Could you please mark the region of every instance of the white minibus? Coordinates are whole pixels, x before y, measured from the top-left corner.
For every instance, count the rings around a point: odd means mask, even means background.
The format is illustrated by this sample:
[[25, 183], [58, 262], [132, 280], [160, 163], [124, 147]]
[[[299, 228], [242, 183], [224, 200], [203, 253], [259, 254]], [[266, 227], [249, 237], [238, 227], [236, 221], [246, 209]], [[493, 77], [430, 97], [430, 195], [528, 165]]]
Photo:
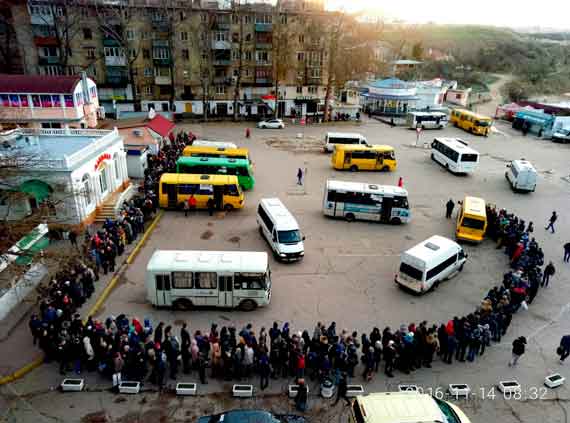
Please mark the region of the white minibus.
[[202, 251], [156, 250], [147, 264], [146, 279], [147, 299], [154, 306], [164, 306], [187, 310], [197, 306], [237, 308], [247, 311], [270, 304], [271, 295], [271, 274], [268, 262], [268, 255], [264, 252]]
[[469, 419], [460, 408], [447, 401], [443, 400], [444, 392], [438, 388], [429, 393], [427, 388], [426, 393], [410, 392], [380, 392], [357, 396], [351, 405], [348, 419], [348, 423], [471, 423]]
[[520, 160], [513, 160], [511, 163], [507, 164], [507, 171], [505, 172], [505, 176], [514, 191], [524, 191], [535, 192], [537, 181], [537, 172], [531, 163], [526, 160], [522, 159]]
[[395, 276], [395, 282], [402, 287], [417, 293], [423, 293], [429, 290], [435, 285], [444, 280], [450, 278], [462, 270], [467, 256], [461, 246], [455, 242], [442, 236], [435, 235], [402, 253], [401, 258], [399, 271]]
[[407, 124], [410, 128], [414, 129], [418, 128], [425, 129], [442, 129], [447, 126], [448, 121], [447, 114], [442, 112], [410, 112], [407, 116]]
[[474, 172], [477, 167], [479, 160], [479, 153], [473, 149], [469, 147], [467, 142], [457, 138], [435, 138], [431, 145], [432, 149], [431, 158], [453, 173], [469, 173]]
[[325, 141], [324, 152], [332, 152], [336, 144], [363, 145], [368, 145], [366, 138], [362, 135], [358, 133], [338, 133], [328, 132], [325, 136]]
[[194, 146], [211, 147], [229, 149], [236, 149], [238, 148], [236, 144], [231, 142], [215, 141], [198, 139], [193, 141], [191, 145]]
[[411, 214], [409, 208], [407, 190], [396, 186], [380, 185], [367, 183], [326, 180], [323, 203], [323, 213], [327, 216], [343, 218], [350, 222], [357, 219], [375, 221], [394, 224], [407, 223], [411, 220]]
[[301, 235], [298, 223], [294, 217], [278, 198], [268, 198], [260, 201], [257, 211], [257, 221], [260, 233], [267, 241], [270, 245], [276, 259], [284, 261], [290, 261], [301, 260], [304, 256], [304, 243], [305, 237]]

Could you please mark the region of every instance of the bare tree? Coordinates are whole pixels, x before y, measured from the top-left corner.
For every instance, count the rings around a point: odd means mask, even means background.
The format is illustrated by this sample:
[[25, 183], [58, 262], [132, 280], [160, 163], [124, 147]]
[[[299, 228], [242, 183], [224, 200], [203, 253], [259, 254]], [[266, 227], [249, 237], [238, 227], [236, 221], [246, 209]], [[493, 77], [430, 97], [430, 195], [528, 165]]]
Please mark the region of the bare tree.
[[237, 44], [238, 42], [238, 65], [235, 83], [233, 100], [234, 104], [233, 109], [233, 117], [234, 121], [237, 121], [239, 117], [239, 105], [241, 85], [241, 81], [243, 70], [244, 41], [244, 16], [242, 12], [241, 0], [237, 0], [234, 4], [233, 13], [237, 18], [238, 24], [239, 26]]
[[95, 7], [97, 20], [99, 27], [108, 37], [116, 42], [125, 58], [127, 70], [128, 81], [131, 86], [133, 97], [135, 104], [140, 104], [140, 95], [139, 90], [136, 85], [135, 76], [136, 71], [135, 67], [136, 61], [140, 54], [141, 50], [141, 46], [140, 37], [136, 36], [133, 29], [128, 29], [133, 27], [136, 21], [135, 14], [143, 10], [131, 7], [127, 2], [119, 1], [115, 2], [102, 3], [96, 2]]
[[345, 14], [342, 12], [334, 15], [333, 22], [330, 23], [330, 29], [326, 37], [327, 44], [326, 47], [328, 51], [327, 66], [327, 80], [325, 90], [325, 95], [324, 104], [325, 108], [324, 115], [324, 121], [330, 120], [330, 109], [329, 104], [332, 93], [333, 83], [336, 77], [335, 66], [337, 59], [337, 55], [339, 51], [339, 44], [345, 19]]
[[291, 35], [287, 28], [287, 24], [285, 20], [287, 15], [281, 15], [281, 0], [277, 0], [274, 10], [273, 24], [272, 57], [272, 67], [274, 83], [275, 103], [275, 117], [279, 117], [279, 91], [280, 81], [285, 80], [291, 67], [292, 51], [292, 46]]
[[17, 44], [16, 34], [14, 28], [14, 23], [9, 4], [4, 1], [0, 1], [0, 73], [18, 73], [22, 72], [21, 67], [21, 63], [16, 62], [21, 59]]
[[215, 22], [212, 16], [208, 13], [205, 19], [201, 19], [201, 22], [198, 33], [198, 43], [200, 52], [199, 71], [199, 78], [202, 91], [202, 97], [204, 121], [208, 121], [209, 109], [209, 101], [212, 94], [213, 78], [214, 74], [213, 69], [212, 43], [213, 39], [212, 33], [212, 28]]

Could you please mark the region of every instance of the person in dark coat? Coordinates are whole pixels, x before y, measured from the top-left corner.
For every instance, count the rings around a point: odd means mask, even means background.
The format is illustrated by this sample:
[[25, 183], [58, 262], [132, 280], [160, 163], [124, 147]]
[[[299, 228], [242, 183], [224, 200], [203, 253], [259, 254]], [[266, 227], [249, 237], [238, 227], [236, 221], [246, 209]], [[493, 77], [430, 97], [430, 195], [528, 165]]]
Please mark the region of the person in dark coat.
[[570, 335], [566, 335], [561, 338], [560, 345], [557, 350], [557, 352], [560, 356], [560, 361], [559, 359], [560, 364], [563, 364], [565, 359], [569, 356], [570, 356]]
[[544, 229], [546, 230], [550, 229], [551, 231], [551, 233], [555, 233], [554, 223], [556, 222], [558, 216], [557, 215], [556, 211], [553, 211], [553, 212], [549, 220], [549, 222], [546, 228]]
[[541, 286], [546, 287], [548, 287], [550, 277], [554, 275], [556, 270], [551, 260], [548, 265], [545, 268], [543, 274], [543, 279], [541, 285]]
[[304, 379], [299, 379], [298, 382], [298, 389], [297, 394], [295, 398], [295, 405], [297, 410], [302, 412], [306, 411], [307, 407], [308, 392]]
[[519, 360], [525, 352], [526, 339], [523, 335], [513, 341], [512, 346], [512, 359], [508, 362], [509, 367], [516, 366]]
[[337, 396], [335, 401], [333, 404], [333, 406], [337, 404], [340, 400], [340, 399], [344, 399], [346, 401], [347, 405], [351, 405], [351, 403], [347, 396], [347, 376], [345, 372], [343, 372], [339, 381], [337, 388]]
[[446, 204], [446, 218], [449, 219], [452, 217], [453, 210], [455, 206], [455, 205], [454, 201], [450, 198], [448, 202]]

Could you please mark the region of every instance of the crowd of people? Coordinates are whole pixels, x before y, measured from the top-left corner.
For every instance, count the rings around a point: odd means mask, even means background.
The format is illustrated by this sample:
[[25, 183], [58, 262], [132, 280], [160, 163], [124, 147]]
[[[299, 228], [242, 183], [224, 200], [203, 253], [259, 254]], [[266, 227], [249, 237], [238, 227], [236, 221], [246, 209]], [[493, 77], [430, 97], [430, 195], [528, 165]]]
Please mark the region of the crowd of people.
[[[275, 321], [269, 328], [261, 327], [257, 332], [250, 323], [242, 328], [212, 324], [208, 331], [192, 330], [185, 322], [178, 330], [161, 322], [154, 328], [149, 319], [140, 320], [122, 315], [101, 321], [90, 317], [84, 322], [74, 311], [92, 291], [93, 282], [97, 277], [97, 269], [81, 264], [63, 270], [54, 278], [51, 301], [42, 305], [40, 316], [35, 316], [30, 323], [34, 340], [38, 339], [49, 360], [58, 360], [62, 374], [72, 369], [77, 372], [96, 371], [111, 378], [121, 373], [123, 380], [147, 381], [162, 387], [168, 378], [177, 379], [181, 370], [185, 375], [196, 371], [201, 383], [207, 383], [207, 376], [226, 381], [239, 381], [259, 374], [261, 390], [267, 388], [270, 378], [289, 378], [319, 380], [329, 379], [335, 383], [345, 383], [346, 377], [360, 377], [369, 382], [379, 370], [392, 378], [396, 370], [408, 374], [421, 368], [430, 368], [436, 359], [448, 365], [454, 362], [474, 362], [495, 342], [500, 342], [510, 326], [513, 315], [533, 302], [541, 285], [548, 286], [540, 267], [544, 265], [544, 255], [533, 235], [533, 225], [506, 211], [488, 207], [488, 235], [508, 256], [512, 269], [505, 273], [501, 284], [490, 289], [478, 308], [465, 316], [457, 316], [439, 324], [423, 322], [404, 324], [394, 329], [374, 327], [368, 334], [337, 327], [335, 321], [327, 325], [318, 322], [310, 333], [308, 329], [296, 331], [287, 323], [280, 325]], [[132, 237], [127, 236], [128, 230], [120, 231], [120, 225], [129, 224], [129, 211], [124, 211], [128, 216], [104, 227], [95, 237], [102, 246], [114, 244], [124, 234], [127, 242], [144, 228], [132, 223]], [[513, 344], [513, 359], [510, 364], [515, 365], [524, 352], [525, 337], [519, 337]]]

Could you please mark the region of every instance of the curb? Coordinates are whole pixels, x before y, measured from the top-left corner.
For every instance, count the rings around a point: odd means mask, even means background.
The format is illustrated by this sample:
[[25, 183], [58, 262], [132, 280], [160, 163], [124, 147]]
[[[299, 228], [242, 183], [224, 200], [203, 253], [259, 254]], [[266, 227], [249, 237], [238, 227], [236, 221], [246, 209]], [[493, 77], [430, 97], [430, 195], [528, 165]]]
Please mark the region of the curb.
[[[124, 263], [114, 275], [110, 282], [109, 282], [87, 314], [87, 316], [91, 316], [97, 312], [115, 287], [120, 277], [124, 272], [127, 266], [133, 262], [142, 247], [160, 220], [163, 214], [162, 209], [156, 216], [151, 224], [143, 236], [134, 249], [130, 254]], [[10, 374], [0, 378], [0, 386], [16, 381], [38, 367], [43, 363], [43, 357], [38, 357], [38, 358]]]

